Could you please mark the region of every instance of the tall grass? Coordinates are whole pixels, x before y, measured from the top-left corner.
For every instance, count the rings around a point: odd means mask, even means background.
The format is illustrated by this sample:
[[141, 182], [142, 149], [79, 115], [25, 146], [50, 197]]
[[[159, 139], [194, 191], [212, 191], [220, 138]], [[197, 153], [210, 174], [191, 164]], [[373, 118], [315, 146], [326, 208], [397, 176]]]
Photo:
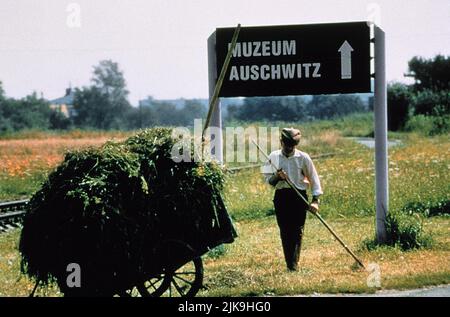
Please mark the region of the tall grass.
[[47, 177], [47, 173], [35, 173], [29, 176], [21, 177], [10, 177], [0, 176], [0, 201], [4, 201], [25, 199], [29, 198], [31, 194], [38, 190]]
[[[336, 155], [313, 160], [319, 174], [324, 191], [322, 198], [322, 213], [327, 216], [338, 217], [374, 215], [375, 190], [374, 150], [344, 139], [337, 134], [327, 131], [314, 138], [302, 140], [299, 147], [305, 151], [314, 154], [333, 151]], [[389, 179], [390, 209], [395, 210], [401, 210], [413, 202], [422, 202], [425, 206], [437, 204], [441, 206], [446, 206], [446, 202], [450, 201], [450, 175], [448, 171], [449, 154], [447, 150], [450, 146], [450, 141], [444, 137], [425, 138], [414, 135], [403, 139], [403, 145], [389, 149]], [[262, 217], [271, 213], [273, 206], [272, 201], [273, 189], [263, 181], [263, 177], [258, 169], [252, 169], [234, 173], [229, 179], [225, 195], [232, 215], [237, 219], [244, 219]]]
[[339, 131], [342, 136], [349, 137], [364, 137], [373, 136], [374, 122], [374, 117], [372, 112], [368, 112], [366, 113], [357, 113], [349, 115], [344, 117], [338, 118], [331, 120], [322, 120], [318, 121], [308, 122], [303, 125], [303, 129], [305, 130], [305, 135], [316, 134], [321, 131], [328, 130], [335, 130]]
[[0, 200], [10, 200], [29, 196], [39, 188], [40, 184], [47, 176], [48, 172], [61, 162], [66, 152], [70, 149], [77, 149], [92, 146], [98, 146], [106, 142], [110, 138], [104, 137], [98, 137], [66, 138], [55, 136], [46, 138], [30, 139], [20, 139], [0, 140]]
[[28, 129], [17, 131], [14, 132], [0, 133], [0, 140], [25, 139], [44, 139], [57, 137], [63, 139], [74, 139], [97, 138], [125, 138], [132, 135], [136, 133], [136, 131], [105, 130], [91, 130], [93, 129], [85, 130], [81, 129], [59, 130], [50, 130]]
[[425, 136], [430, 136], [442, 134], [448, 134], [450, 131], [450, 114], [441, 114], [443, 115], [435, 116], [415, 115], [408, 119], [405, 126], [405, 131], [414, 132], [420, 133]]

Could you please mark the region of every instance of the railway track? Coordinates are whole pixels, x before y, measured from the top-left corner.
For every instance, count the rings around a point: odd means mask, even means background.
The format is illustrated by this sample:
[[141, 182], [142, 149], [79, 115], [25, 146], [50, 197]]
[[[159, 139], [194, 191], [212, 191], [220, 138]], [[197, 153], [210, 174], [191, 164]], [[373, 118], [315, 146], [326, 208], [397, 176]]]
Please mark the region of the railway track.
[[4, 232], [12, 228], [18, 227], [22, 222], [24, 216], [26, 212], [26, 206], [29, 200], [18, 200], [16, 201], [0, 202], [0, 232]]

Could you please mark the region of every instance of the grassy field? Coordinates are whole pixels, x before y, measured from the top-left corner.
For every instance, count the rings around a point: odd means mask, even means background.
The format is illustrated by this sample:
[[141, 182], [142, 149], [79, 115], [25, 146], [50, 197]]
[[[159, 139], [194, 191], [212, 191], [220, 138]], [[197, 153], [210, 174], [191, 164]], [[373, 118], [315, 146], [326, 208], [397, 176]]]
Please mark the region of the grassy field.
[[[380, 270], [364, 271], [355, 267], [353, 260], [313, 216], [308, 216], [299, 272], [289, 274], [285, 268], [272, 202], [273, 190], [264, 183], [258, 168], [241, 171], [228, 174], [224, 197], [230, 213], [235, 222], [239, 235], [234, 244], [226, 245], [214, 252], [216, 256], [204, 255], [205, 275], [205, 288], [198, 295], [209, 296], [290, 295], [303, 293], [372, 292], [378, 289], [399, 289], [450, 283], [450, 216], [425, 217], [416, 214], [410, 217], [420, 217], [425, 233], [432, 235], [433, 243], [429, 248], [403, 251], [398, 248], [384, 247], [368, 251], [362, 241], [372, 238], [375, 230], [374, 201], [374, 151], [343, 137], [370, 134], [369, 115], [335, 122], [329, 121], [307, 125], [300, 148], [313, 156], [319, 156], [314, 161], [320, 175], [325, 194], [322, 198], [321, 214], [363, 260], [366, 265], [371, 263]], [[431, 205], [440, 201], [450, 200], [450, 140], [445, 136], [425, 138], [412, 133], [394, 135], [402, 144], [389, 150], [390, 210], [399, 212], [407, 203], [427, 201]], [[0, 201], [27, 197], [35, 191], [50, 169], [63, 159], [64, 152], [69, 149], [100, 145], [109, 138], [121, 139], [127, 135], [116, 133], [78, 133], [65, 135], [25, 134], [0, 139]], [[0, 235], [0, 296], [27, 296], [33, 287], [33, 282], [19, 272], [20, 259], [17, 247], [20, 230], [16, 229]], [[39, 290], [39, 296], [60, 296], [56, 287]], [[380, 285], [374, 287], [370, 282], [378, 271]], [[320, 157], [322, 153], [333, 153], [329, 156]]]
[[118, 135], [114, 133], [108, 134], [104, 134], [87, 133], [84, 135], [80, 132], [68, 134], [56, 135], [48, 134], [46, 139], [44, 133], [39, 133], [35, 132], [31, 134], [20, 133], [14, 139], [12, 135], [5, 139], [0, 139], [0, 200], [9, 200], [25, 198], [29, 196], [39, 187], [41, 182], [47, 177], [49, 171], [63, 160], [65, 152], [70, 149], [79, 149], [91, 146], [98, 146], [111, 139], [118, 140], [123, 139], [124, 135]]
[[[301, 269], [294, 273], [286, 271], [278, 233], [278, 229], [274, 217], [267, 217], [257, 220], [247, 220], [237, 223], [240, 236], [236, 243], [226, 247], [227, 253], [220, 259], [206, 259], [206, 290], [200, 294], [204, 296], [290, 295], [307, 294], [315, 292], [326, 293], [373, 292], [379, 288], [367, 286], [373, 272], [356, 268], [353, 260], [321, 224], [311, 216], [307, 219], [300, 263]], [[369, 252], [362, 247], [361, 240], [371, 237], [374, 228], [373, 219], [369, 217], [352, 219], [333, 219], [328, 221], [367, 266], [375, 264], [380, 267], [380, 288], [386, 289], [394, 288], [398, 289], [419, 287], [425, 285], [434, 285], [450, 283], [450, 272], [449, 261], [450, 241], [448, 233], [450, 222], [448, 217], [425, 221], [425, 229], [431, 231], [438, 242], [432, 249], [403, 252], [395, 248], [384, 248]]]

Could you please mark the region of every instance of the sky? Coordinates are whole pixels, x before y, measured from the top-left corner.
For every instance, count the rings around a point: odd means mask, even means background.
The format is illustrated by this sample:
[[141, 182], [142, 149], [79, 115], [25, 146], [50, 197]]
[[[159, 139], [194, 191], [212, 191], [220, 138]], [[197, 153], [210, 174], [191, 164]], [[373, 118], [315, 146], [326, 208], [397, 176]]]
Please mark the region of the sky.
[[137, 105], [138, 100], [150, 96], [159, 99], [192, 98], [208, 98], [207, 38], [218, 27], [253, 26], [358, 21], [374, 21], [386, 32], [386, 46], [387, 80], [408, 82], [403, 75], [407, 72], [407, 63], [413, 56], [432, 57], [438, 54], [450, 55], [450, 0], [381, 0], [377, 1], [353, 0], [229, 0], [225, 1], [205, 0], [85, 0], [72, 1], [51, 0], [0, 0], [0, 79], [7, 96], [20, 98], [35, 91], [48, 99], [61, 97], [70, 83], [74, 87], [89, 86], [93, 68], [101, 59], [111, 59], [118, 63], [126, 79], [132, 105]]

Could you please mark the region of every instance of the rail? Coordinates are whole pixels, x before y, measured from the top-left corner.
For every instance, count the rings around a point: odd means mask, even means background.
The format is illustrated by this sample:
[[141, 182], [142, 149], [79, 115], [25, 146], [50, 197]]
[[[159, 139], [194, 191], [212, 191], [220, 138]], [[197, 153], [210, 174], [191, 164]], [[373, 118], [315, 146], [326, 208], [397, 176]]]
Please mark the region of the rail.
[[0, 202], [0, 232], [7, 231], [9, 229], [20, 226], [21, 223], [26, 212], [26, 206], [29, 200], [26, 199], [22, 200], [4, 202]]

